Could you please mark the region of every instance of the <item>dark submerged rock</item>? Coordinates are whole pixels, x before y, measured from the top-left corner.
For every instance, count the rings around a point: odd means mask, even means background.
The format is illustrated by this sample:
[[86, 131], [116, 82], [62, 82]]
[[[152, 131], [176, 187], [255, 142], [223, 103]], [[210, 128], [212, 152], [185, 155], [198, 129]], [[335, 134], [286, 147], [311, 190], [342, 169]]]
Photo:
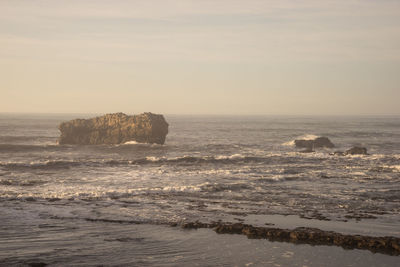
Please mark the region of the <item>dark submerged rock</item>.
[[108, 144], [119, 144], [131, 141], [135, 141], [141, 143], [149, 143], [164, 144], [166, 136], [168, 132], [168, 124], [162, 115], [150, 113], [142, 113], [144, 114], [130, 116], [123, 113], [115, 113], [89, 119], [77, 119], [62, 123], [58, 126], [61, 133], [59, 140], [59, 144], [78, 144], [85, 145]]
[[32, 262], [27, 264], [29, 265], [27, 266], [34, 267], [44, 267], [48, 265], [47, 263], [41, 262]]
[[317, 137], [317, 138], [310, 140], [305, 140], [299, 139], [301, 140], [295, 140], [295, 146], [298, 148], [306, 148], [307, 150], [311, 150], [311, 151], [316, 148], [320, 148], [324, 147], [329, 148], [333, 148], [334, 146], [334, 144], [326, 137]]
[[305, 150], [300, 151], [300, 153], [311, 153], [316, 152], [314, 150], [310, 148], [306, 148]]

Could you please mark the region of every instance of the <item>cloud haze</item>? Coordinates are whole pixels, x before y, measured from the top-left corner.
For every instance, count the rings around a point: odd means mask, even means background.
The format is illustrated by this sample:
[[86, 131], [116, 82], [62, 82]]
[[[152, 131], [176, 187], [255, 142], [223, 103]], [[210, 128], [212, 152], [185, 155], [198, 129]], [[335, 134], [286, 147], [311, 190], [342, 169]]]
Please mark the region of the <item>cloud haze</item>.
[[4, 1], [0, 1], [0, 87], [1, 93], [0, 112], [93, 112], [97, 113], [121, 111], [131, 113], [149, 111], [165, 113], [201, 114], [400, 114], [398, 102], [400, 96], [400, 1], [379, 1], [237, 1], [233, 0], [205, 1], [103, 1]]

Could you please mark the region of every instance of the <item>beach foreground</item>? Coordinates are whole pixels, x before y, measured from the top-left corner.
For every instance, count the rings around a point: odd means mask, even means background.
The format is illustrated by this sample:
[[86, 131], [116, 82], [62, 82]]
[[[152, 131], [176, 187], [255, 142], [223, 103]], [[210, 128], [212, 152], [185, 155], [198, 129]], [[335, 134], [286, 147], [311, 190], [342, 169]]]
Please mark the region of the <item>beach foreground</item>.
[[124, 223], [48, 218], [44, 215], [22, 209], [8, 212], [1, 208], [2, 219], [0, 223], [0, 266], [60, 266], [127, 266], [272, 266], [374, 266], [397, 266], [399, 256], [392, 256], [361, 250], [346, 250], [342, 248], [333, 246], [313, 246], [301, 244], [298, 245], [284, 242], [272, 242], [261, 239], [249, 239], [244, 235], [217, 234], [209, 229], [188, 230], [177, 227], [159, 225]]

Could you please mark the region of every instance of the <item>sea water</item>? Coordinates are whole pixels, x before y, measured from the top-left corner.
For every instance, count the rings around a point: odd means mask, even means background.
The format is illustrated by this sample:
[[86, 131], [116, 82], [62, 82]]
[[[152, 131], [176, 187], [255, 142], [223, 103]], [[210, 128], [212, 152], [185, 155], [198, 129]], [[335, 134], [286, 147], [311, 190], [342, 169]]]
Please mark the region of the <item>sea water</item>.
[[[165, 145], [141, 144], [133, 141], [117, 145], [78, 146], [57, 144], [59, 122], [79, 117], [86, 118], [90, 115], [18, 114], [0, 114], [0, 265], [24, 265], [35, 261], [58, 265], [104, 265], [197, 266], [231, 265], [336, 266], [328, 258], [340, 259], [339, 265], [370, 266], [392, 266], [400, 258], [363, 251], [349, 251], [334, 247], [299, 245], [248, 239], [242, 236], [218, 235], [209, 230], [186, 230], [168, 227], [169, 224], [195, 221], [208, 222], [243, 222], [255, 225], [273, 225], [278, 228], [292, 228], [306, 226], [345, 233], [381, 236], [400, 236], [400, 119], [396, 117], [311, 117], [289, 116], [197, 116], [169, 115], [165, 116], [170, 126]], [[336, 146], [332, 149], [318, 149], [313, 153], [302, 153], [294, 147], [294, 139], [308, 139], [326, 135]], [[367, 147], [369, 155], [331, 155], [335, 151], [343, 151], [354, 146]]]

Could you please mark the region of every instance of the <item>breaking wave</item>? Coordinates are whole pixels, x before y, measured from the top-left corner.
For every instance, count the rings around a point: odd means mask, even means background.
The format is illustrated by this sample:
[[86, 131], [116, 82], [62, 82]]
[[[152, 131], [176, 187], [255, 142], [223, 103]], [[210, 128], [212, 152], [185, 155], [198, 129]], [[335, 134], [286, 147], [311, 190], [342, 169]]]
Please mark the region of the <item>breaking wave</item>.
[[92, 160], [53, 160], [38, 162], [22, 163], [24, 162], [1, 162], [0, 167], [6, 170], [31, 169], [67, 169], [72, 167], [87, 166], [95, 167], [110, 166], [136, 165], [153, 164], [190, 164], [211, 163], [232, 164], [239, 163], [262, 162], [267, 162], [271, 157], [265, 157], [245, 156], [238, 154], [228, 156], [206, 156], [202, 157], [194, 156], [186, 156], [170, 158], [162, 157], [148, 157], [132, 160], [98, 160], [100, 161]]
[[[118, 166], [141, 165], [184, 165], [184, 166], [200, 164], [222, 164], [226, 165], [233, 164], [248, 164], [291, 163], [296, 163], [302, 160], [322, 161], [335, 156], [328, 153], [319, 153], [307, 154], [296, 152], [286, 152], [288, 153], [276, 154], [277, 153], [258, 156], [252, 156], [239, 154], [227, 155], [205, 156], [196, 156], [188, 155], [177, 157], [162, 157], [150, 156], [131, 160], [125, 159], [113, 159], [89, 160], [85, 159], [75, 160], [54, 160], [23, 162], [0, 162], [0, 169], [7, 171], [14, 170], [27, 170], [62, 169], [67, 169], [75, 167], [109, 167]], [[381, 168], [395, 172], [399, 172], [400, 166], [395, 164], [391, 166], [384, 166]], [[390, 161], [396, 161], [396, 155], [385, 155], [385, 160]], [[361, 158], [357, 155], [355, 156], [340, 157], [343, 161], [350, 160], [355, 157]], [[365, 155], [363, 158], [368, 161], [372, 159]]]

